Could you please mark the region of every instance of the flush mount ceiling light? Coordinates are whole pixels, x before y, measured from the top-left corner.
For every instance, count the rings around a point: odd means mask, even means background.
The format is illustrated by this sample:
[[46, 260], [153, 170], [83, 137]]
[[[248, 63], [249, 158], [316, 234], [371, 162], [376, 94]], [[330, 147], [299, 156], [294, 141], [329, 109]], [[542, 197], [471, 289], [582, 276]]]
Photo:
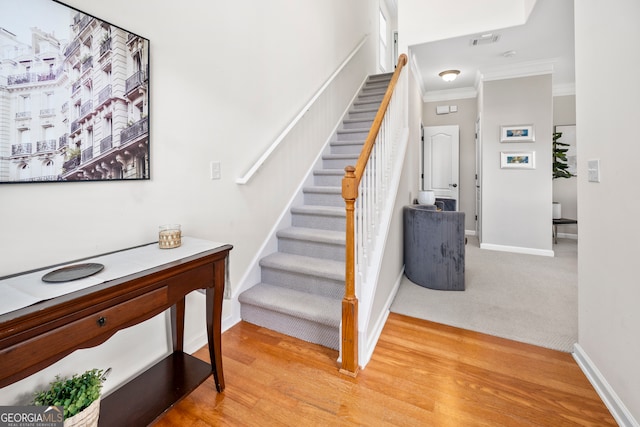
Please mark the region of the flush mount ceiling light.
[[449, 82], [455, 80], [460, 73], [460, 71], [458, 70], [447, 70], [439, 73], [439, 75], [444, 81]]

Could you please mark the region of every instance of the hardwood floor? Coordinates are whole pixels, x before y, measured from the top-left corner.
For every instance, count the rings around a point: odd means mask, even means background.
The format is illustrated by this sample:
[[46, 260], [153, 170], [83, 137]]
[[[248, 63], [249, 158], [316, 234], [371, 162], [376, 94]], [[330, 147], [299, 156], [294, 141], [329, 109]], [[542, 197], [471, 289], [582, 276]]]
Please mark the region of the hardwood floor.
[[[154, 426], [300, 426], [359, 425], [370, 426], [391, 425], [404, 426], [616, 426], [614, 420], [570, 354], [555, 351], [391, 313], [369, 364], [355, 379], [338, 373], [337, 352], [243, 322], [222, 334], [226, 391], [217, 394], [211, 378], [157, 421]], [[204, 349], [195, 354], [207, 361]]]

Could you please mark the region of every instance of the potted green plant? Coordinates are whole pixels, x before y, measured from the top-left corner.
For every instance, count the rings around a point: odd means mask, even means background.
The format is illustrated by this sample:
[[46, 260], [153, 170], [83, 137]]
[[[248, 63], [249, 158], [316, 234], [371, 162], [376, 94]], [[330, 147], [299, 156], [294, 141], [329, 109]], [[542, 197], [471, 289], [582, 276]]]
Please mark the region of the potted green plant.
[[553, 178], [570, 178], [577, 175], [571, 173], [568, 169], [569, 167], [567, 159], [567, 155], [569, 144], [564, 143], [557, 140], [562, 137], [562, 132], [553, 132]]
[[[570, 178], [577, 175], [572, 173], [567, 169], [569, 168], [567, 155], [569, 144], [558, 141], [562, 136], [562, 132], [554, 132], [552, 140], [553, 140], [553, 179], [560, 178]], [[553, 202], [552, 209], [552, 219], [559, 219], [562, 217], [561, 208], [561, 204], [558, 202]]]
[[100, 396], [103, 383], [110, 370], [105, 371], [96, 369], [92, 369], [87, 371], [81, 375], [74, 375], [70, 378], [63, 378], [56, 376], [55, 380], [51, 382], [48, 389], [42, 390], [35, 393], [32, 404], [36, 405], [51, 406], [64, 406], [64, 427], [79, 426], [97, 426], [99, 414]]

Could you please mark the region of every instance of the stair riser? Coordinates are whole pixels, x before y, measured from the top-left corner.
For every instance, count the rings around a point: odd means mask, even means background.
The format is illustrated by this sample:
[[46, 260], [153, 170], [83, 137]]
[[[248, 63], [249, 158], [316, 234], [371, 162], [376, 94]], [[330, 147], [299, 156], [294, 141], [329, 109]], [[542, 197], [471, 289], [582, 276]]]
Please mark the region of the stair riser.
[[354, 109], [368, 109], [373, 108], [377, 110], [379, 107], [381, 102], [379, 101], [357, 101], [353, 104]]
[[320, 229], [325, 230], [334, 230], [343, 232], [346, 230], [345, 217], [337, 217], [321, 215], [307, 214], [292, 214], [292, 226]]
[[241, 318], [250, 323], [263, 327], [309, 342], [322, 345], [338, 351], [340, 338], [339, 329], [284, 314], [268, 310], [253, 305], [241, 304]]
[[300, 255], [338, 261], [345, 262], [345, 244], [334, 244], [285, 238], [278, 238], [278, 249], [280, 252]]
[[384, 81], [388, 83], [392, 78], [393, 73], [386, 73], [388, 74], [374, 75], [370, 76], [367, 80], [367, 84], [370, 83]]
[[365, 141], [370, 129], [363, 129], [358, 131], [350, 130], [338, 130], [336, 134], [338, 141]]
[[376, 94], [360, 94], [357, 99], [360, 102], [367, 102], [367, 103], [371, 102], [375, 102], [380, 103], [384, 97], [384, 95]]
[[335, 187], [337, 186], [341, 186], [344, 174], [339, 175], [314, 175], [314, 184], [318, 186], [331, 186]]
[[357, 162], [357, 158], [349, 158], [345, 159], [323, 159], [323, 167], [326, 169], [335, 169], [344, 170], [345, 167], [351, 165], [355, 166], [356, 162]]
[[341, 298], [344, 294], [344, 282], [336, 281], [328, 278], [313, 276], [296, 272], [292, 272], [263, 266], [261, 268], [261, 277], [263, 283], [274, 285], [311, 294], [334, 298]]
[[304, 193], [304, 203], [308, 205], [331, 206], [335, 206], [342, 207], [346, 206], [344, 200], [340, 194], [314, 193]]
[[351, 121], [351, 120], [343, 122], [343, 129], [369, 129], [373, 123], [373, 118], [371, 119], [358, 119], [355, 121]]
[[377, 115], [377, 110], [375, 111], [359, 111], [354, 109], [354, 110], [349, 111], [348, 117], [351, 119], [370, 119], [372, 122], [375, 118], [376, 113]]
[[383, 96], [386, 92], [388, 85], [387, 83], [376, 83], [374, 84], [368, 84], [363, 88], [359, 94], [359, 95], [364, 94], [371, 95], [369, 94], [374, 94]]
[[330, 150], [332, 154], [359, 154], [362, 150], [363, 145], [363, 141], [352, 141], [352, 144], [330, 144]]
[[373, 85], [369, 85], [364, 87], [358, 94], [358, 96], [364, 96], [362, 95], [373, 96], [379, 96], [380, 98], [384, 97], [386, 90], [386, 88], [381, 86], [377, 84]]

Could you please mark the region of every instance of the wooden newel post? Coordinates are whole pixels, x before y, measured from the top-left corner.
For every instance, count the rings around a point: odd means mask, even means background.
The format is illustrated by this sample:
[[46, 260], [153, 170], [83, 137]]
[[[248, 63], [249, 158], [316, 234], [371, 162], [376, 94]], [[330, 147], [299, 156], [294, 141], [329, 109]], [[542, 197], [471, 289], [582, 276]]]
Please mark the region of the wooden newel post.
[[355, 294], [355, 264], [354, 207], [358, 191], [358, 182], [355, 173], [356, 169], [352, 166], [345, 167], [345, 175], [342, 181], [342, 195], [345, 201], [346, 207], [346, 249], [345, 274], [345, 295], [342, 302], [342, 362], [340, 372], [354, 377], [357, 375], [359, 367], [358, 362], [358, 301]]

